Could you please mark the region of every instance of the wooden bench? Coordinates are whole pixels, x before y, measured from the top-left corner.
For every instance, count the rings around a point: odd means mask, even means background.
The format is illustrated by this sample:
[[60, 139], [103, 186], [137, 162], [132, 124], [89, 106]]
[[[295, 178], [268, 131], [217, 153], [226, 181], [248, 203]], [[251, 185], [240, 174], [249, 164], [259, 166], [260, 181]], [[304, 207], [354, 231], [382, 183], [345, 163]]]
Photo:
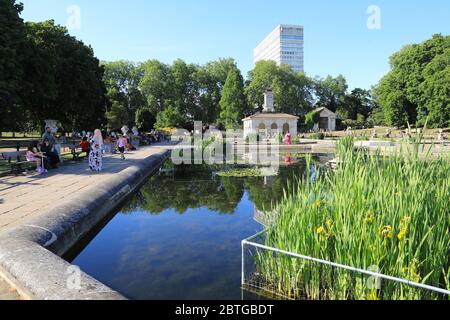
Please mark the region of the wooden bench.
[[[1, 153], [1, 157], [9, 163], [11, 167], [11, 173], [17, 175], [21, 174], [27, 170], [24, 170], [25, 166], [26, 167], [36, 166], [36, 162], [32, 161], [27, 161], [26, 158], [26, 151], [17, 151], [13, 152], [7, 152]], [[15, 159], [15, 161], [12, 160]]]
[[80, 155], [86, 152], [82, 151], [80, 147], [76, 145], [70, 145], [69, 148], [71, 152], [73, 159], [73, 161], [79, 161], [85, 158], [85, 156], [82, 156]]

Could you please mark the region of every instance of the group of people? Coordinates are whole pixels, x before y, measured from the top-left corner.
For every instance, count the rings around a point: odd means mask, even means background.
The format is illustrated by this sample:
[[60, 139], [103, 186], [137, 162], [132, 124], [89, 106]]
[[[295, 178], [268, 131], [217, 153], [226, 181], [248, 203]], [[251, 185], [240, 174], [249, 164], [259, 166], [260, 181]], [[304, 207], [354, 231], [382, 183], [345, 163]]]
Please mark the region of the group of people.
[[53, 169], [57, 168], [59, 163], [61, 162], [60, 157], [60, 150], [58, 147], [57, 141], [55, 137], [51, 131], [51, 128], [47, 127], [45, 132], [42, 136], [41, 141], [33, 141], [29, 146], [26, 153], [26, 157], [27, 161], [37, 162], [37, 172], [40, 174], [47, 172], [49, 169]]
[[[112, 153], [119, 152], [122, 160], [125, 160], [125, 152], [138, 149], [132, 143], [133, 138], [143, 144], [148, 145], [165, 140], [167, 137], [157, 131], [153, 131], [148, 134], [139, 134], [135, 128], [129, 133], [121, 128], [122, 133], [117, 133], [109, 129], [103, 132], [97, 128], [93, 133], [84, 131], [80, 132], [72, 131], [72, 138], [76, 138], [81, 139], [79, 146], [84, 154], [85, 153], [89, 160], [89, 169], [95, 172], [101, 172], [103, 169], [103, 155], [108, 147], [112, 149]], [[49, 169], [57, 168], [58, 164], [62, 161], [61, 154], [61, 146], [65, 141], [65, 133], [60, 136], [55, 136], [50, 127], [46, 127], [43, 135], [40, 141], [33, 141], [27, 149], [26, 157], [27, 161], [32, 161], [37, 163], [37, 172], [40, 174], [48, 172]]]
[[[100, 129], [95, 129], [93, 136], [85, 136], [80, 143], [81, 151], [87, 153], [89, 157], [89, 167], [92, 171], [99, 172], [103, 171], [103, 164], [104, 142], [103, 135]], [[116, 147], [120, 154], [122, 160], [125, 160], [125, 153], [126, 149], [129, 144], [128, 140], [126, 136], [118, 133], [115, 143], [116, 143]], [[110, 134], [107, 134], [106, 139], [110, 139], [112, 138]]]

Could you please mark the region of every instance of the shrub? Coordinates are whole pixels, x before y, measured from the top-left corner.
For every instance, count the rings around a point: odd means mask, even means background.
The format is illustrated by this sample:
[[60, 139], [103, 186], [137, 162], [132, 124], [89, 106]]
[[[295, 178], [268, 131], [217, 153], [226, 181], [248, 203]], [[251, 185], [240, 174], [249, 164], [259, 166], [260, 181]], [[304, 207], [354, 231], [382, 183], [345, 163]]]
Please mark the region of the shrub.
[[320, 132], [318, 133], [313, 133], [310, 137], [311, 139], [316, 140], [324, 140], [325, 138], [325, 137], [324, 133]]

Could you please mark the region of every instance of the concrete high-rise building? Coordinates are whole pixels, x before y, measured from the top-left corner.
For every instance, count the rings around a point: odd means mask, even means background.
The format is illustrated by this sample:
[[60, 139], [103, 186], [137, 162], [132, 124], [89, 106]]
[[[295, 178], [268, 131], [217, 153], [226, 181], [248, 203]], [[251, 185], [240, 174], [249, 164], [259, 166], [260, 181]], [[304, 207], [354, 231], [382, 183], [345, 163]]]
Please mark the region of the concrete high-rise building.
[[296, 25], [278, 25], [254, 50], [254, 63], [263, 60], [271, 60], [276, 62], [279, 64], [286, 64], [291, 66], [297, 72], [304, 72], [304, 27]]

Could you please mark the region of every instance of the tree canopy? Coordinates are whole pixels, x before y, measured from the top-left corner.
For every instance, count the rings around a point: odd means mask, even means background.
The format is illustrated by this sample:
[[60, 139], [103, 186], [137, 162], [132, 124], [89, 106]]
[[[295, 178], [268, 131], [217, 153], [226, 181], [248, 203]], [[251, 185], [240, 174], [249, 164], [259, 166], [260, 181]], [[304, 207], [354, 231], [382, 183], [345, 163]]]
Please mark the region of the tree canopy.
[[236, 129], [240, 128], [242, 123], [241, 121], [244, 115], [246, 101], [245, 100], [244, 89], [244, 85], [242, 76], [237, 68], [234, 68], [229, 71], [225, 84], [223, 88], [222, 95], [220, 102], [221, 111], [220, 116], [220, 121], [224, 124], [227, 129]]
[[93, 49], [69, 34], [66, 28], [51, 21], [24, 23], [20, 16], [24, 6], [14, 0], [0, 0], [0, 113], [0, 131], [23, 131], [41, 128], [46, 119], [57, 119], [66, 130], [91, 130], [97, 127], [119, 129], [122, 125], [135, 126], [147, 131], [153, 128], [180, 127], [192, 130], [194, 121], [202, 121], [204, 125], [221, 124], [230, 128], [240, 127], [242, 118], [262, 109], [264, 92], [270, 88], [274, 92], [275, 111], [297, 115], [309, 129], [314, 120], [310, 112], [318, 107], [325, 107], [336, 113], [346, 126], [362, 126], [379, 125], [404, 126], [408, 123], [422, 125], [428, 120], [428, 124], [433, 127], [449, 126], [450, 112], [449, 84], [450, 80], [450, 36], [436, 35], [420, 44], [408, 45], [390, 57], [391, 69], [372, 90], [356, 88], [349, 92], [347, 81], [343, 75], [313, 78], [296, 72], [288, 65], [279, 65], [272, 61], [259, 61], [244, 80], [236, 63], [232, 58], [220, 59], [201, 65], [187, 63], [179, 58], [170, 65], [154, 59], [139, 63], [122, 60], [102, 63], [95, 57]]
[[443, 36], [438, 34], [420, 44], [409, 45], [391, 56], [390, 60], [391, 70], [386, 76], [382, 78], [375, 90], [388, 125], [404, 126], [408, 123], [424, 125], [428, 118], [428, 125], [435, 127], [449, 126], [450, 114], [450, 97], [449, 93], [450, 69], [450, 36]]
[[108, 126], [112, 128], [119, 128], [123, 125], [127, 125], [130, 127], [134, 125], [137, 111], [147, 106], [143, 96], [139, 87], [140, 82], [143, 77], [143, 68], [138, 64], [132, 62], [120, 60], [112, 62], [103, 62], [102, 65], [105, 70], [103, 80], [105, 84], [107, 92], [106, 96], [108, 101], [106, 117]]
[[52, 20], [41, 22], [30, 22], [24, 23], [20, 16], [23, 9], [23, 5], [13, 0], [1, 0], [0, 5], [0, 27], [2, 31], [0, 35], [0, 108], [2, 116], [0, 122], [0, 131], [13, 130], [28, 130], [42, 128], [45, 119], [54, 119], [59, 121], [65, 129], [80, 128], [93, 128], [103, 125], [106, 108], [105, 87], [103, 80], [103, 70], [94, 54], [93, 49], [70, 35], [65, 27], [57, 25]]
[[20, 99], [19, 95], [21, 84], [23, 80], [23, 67], [22, 69], [23, 58], [20, 54], [23, 49], [25, 34], [25, 29], [23, 21], [20, 16], [24, 6], [20, 3], [16, 4], [14, 0], [2, 0], [0, 3], [0, 93], [0, 130], [15, 130], [22, 129], [18, 120], [23, 113], [20, 109]]

